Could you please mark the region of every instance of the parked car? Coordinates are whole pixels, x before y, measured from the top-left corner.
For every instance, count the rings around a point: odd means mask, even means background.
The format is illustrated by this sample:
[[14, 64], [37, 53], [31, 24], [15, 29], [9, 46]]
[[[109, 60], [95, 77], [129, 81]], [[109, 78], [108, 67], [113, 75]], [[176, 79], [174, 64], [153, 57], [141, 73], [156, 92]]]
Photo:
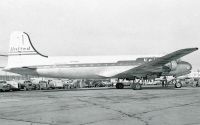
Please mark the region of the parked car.
[[73, 81], [66, 80], [68, 81], [64, 80], [62, 81], [63, 83], [63, 88], [66, 89], [70, 89], [75, 88]]
[[5, 81], [0, 81], [0, 91], [4, 91], [2, 92], [6, 91], [10, 91], [11, 89], [11, 85], [9, 84]]
[[95, 81], [95, 85], [94, 83], [95, 87], [105, 87], [106, 86], [105, 83], [104, 83], [101, 81], [97, 81], [96, 83]]
[[18, 80], [17, 83], [18, 81], [19, 88], [20, 90], [25, 88], [25, 86], [24, 81], [26, 80]]
[[199, 87], [200, 85], [199, 86], [200, 82], [199, 84], [200, 80], [199, 78], [194, 78], [193, 87]]
[[7, 81], [7, 83], [11, 86], [11, 90], [15, 91], [16, 90], [20, 90], [21, 89], [19, 83], [18, 82], [13, 80], [14, 81]]
[[111, 82], [107, 82], [109, 81], [105, 82], [104, 82], [107, 88], [108, 87], [113, 87], [113, 83]]
[[48, 86], [47, 81], [39, 81], [39, 88], [40, 90], [44, 90], [48, 89]]
[[185, 84], [190, 85], [190, 87], [193, 83], [195, 81], [191, 78], [185, 78], [184, 81], [185, 79]]
[[30, 90], [36, 90], [37, 86], [37, 85], [28, 80], [26, 81], [24, 81], [24, 86], [25, 84], [24, 90], [27, 90], [25, 91]]
[[59, 88], [57, 89], [62, 89], [63, 87], [63, 82], [60, 80], [51, 80], [53, 81], [49, 81], [49, 83], [48, 87], [52, 89]]

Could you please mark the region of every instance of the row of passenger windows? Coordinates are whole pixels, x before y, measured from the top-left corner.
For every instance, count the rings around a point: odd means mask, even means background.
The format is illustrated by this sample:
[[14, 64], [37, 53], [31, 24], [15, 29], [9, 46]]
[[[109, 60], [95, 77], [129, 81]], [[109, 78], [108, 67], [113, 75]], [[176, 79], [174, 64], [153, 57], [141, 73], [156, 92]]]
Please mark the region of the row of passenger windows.
[[125, 66], [124, 65], [126, 66], [136, 64], [134, 63], [108, 63], [110, 64], [104, 63], [99, 64], [101, 63], [97, 64], [73, 64], [67, 65], [65, 66], [74, 67], [92, 67], [105, 66], [123, 66], [121, 65]]

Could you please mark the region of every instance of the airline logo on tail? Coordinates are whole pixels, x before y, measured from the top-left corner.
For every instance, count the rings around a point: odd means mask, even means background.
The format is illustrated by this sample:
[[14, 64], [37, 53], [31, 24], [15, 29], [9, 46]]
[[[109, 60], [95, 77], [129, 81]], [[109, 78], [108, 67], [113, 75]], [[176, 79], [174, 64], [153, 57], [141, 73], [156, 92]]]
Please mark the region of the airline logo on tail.
[[10, 41], [9, 55], [15, 54], [19, 54], [32, 53], [36, 53], [32, 47], [28, 36], [23, 32], [18, 31], [14, 32], [11, 34]]
[[30, 51], [32, 49], [29, 47], [26, 48], [22, 47], [11, 47], [10, 49], [10, 53], [19, 52], [26, 51]]
[[[8, 57], [8, 61], [7, 68], [10, 67], [17, 67], [32, 66], [42, 64], [43, 66], [46, 62], [46, 58], [49, 56], [46, 56], [38, 52], [34, 47], [31, 42], [29, 35], [27, 33], [19, 31], [15, 31], [14, 33], [13, 31], [10, 37], [10, 41]], [[39, 63], [38, 61], [39, 59]]]
[[38, 52], [34, 47], [31, 42], [29, 35], [27, 33], [19, 31], [16, 31], [12, 33], [10, 39], [9, 55], [9, 56], [24, 55], [40, 55], [44, 57], [48, 57]]

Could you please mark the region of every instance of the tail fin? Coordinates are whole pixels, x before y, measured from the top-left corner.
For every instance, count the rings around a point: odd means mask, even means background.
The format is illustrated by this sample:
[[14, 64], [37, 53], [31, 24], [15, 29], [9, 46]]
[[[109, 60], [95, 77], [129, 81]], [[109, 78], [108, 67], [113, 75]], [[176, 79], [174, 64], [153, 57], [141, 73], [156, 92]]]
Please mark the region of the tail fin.
[[39, 55], [44, 57], [48, 57], [40, 53], [36, 50], [31, 42], [29, 35], [27, 33], [18, 31], [16, 31], [12, 33], [10, 39], [9, 54], [9, 56], [18, 55]]
[[16, 31], [11, 34], [10, 41], [8, 57], [8, 67], [12, 67], [27, 66], [33, 64], [34, 60], [38, 60], [38, 61], [42, 59], [43, 60], [42, 58], [46, 58], [49, 56], [46, 56], [40, 53], [36, 50], [31, 42], [29, 35], [27, 33], [19, 31]]

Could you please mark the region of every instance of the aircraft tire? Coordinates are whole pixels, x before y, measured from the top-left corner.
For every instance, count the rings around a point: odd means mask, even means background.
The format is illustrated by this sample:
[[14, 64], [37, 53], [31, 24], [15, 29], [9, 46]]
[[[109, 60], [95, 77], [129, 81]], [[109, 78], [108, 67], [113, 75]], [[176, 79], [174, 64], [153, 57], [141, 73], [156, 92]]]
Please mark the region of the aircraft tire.
[[123, 89], [124, 87], [123, 83], [117, 83], [116, 86], [117, 89]]
[[182, 83], [180, 82], [176, 82], [175, 84], [175, 88], [181, 88], [182, 87]]
[[139, 83], [133, 83], [132, 85], [132, 89], [135, 90], [141, 90], [142, 89], [142, 85]]

